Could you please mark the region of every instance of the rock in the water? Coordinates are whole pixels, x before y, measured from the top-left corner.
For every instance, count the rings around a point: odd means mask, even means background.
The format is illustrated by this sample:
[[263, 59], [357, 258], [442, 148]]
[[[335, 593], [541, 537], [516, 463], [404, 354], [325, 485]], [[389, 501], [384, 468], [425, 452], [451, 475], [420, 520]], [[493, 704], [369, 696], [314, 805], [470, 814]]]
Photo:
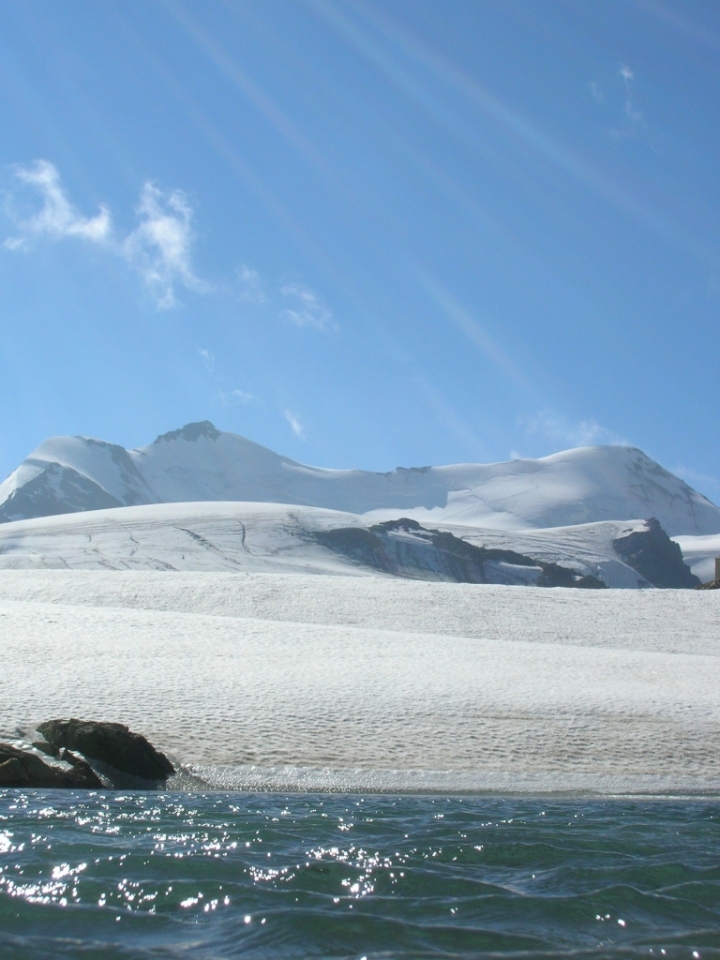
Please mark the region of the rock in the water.
[[0, 787], [67, 788], [102, 788], [103, 784], [87, 763], [79, 758], [70, 770], [51, 766], [34, 754], [0, 742]]
[[151, 781], [166, 780], [174, 771], [174, 767], [165, 755], [156, 750], [142, 735], [131, 732], [127, 726], [117, 723], [86, 721], [73, 718], [51, 720], [40, 724], [37, 729], [51, 746], [59, 749], [74, 750], [94, 760], [99, 761], [133, 777]]
[[0, 764], [0, 785], [13, 787], [24, 786], [31, 786], [31, 782], [27, 772], [18, 758], [11, 757]]

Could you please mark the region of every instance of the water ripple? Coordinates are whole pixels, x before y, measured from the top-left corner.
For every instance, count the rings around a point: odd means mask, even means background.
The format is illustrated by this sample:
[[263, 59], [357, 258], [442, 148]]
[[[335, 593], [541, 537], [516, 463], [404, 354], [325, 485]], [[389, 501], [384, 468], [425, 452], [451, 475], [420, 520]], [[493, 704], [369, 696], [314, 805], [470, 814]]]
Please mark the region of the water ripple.
[[242, 957], [453, 958], [615, 957], [720, 958], [720, 803], [699, 801], [546, 800], [455, 797], [195, 794], [82, 794], [0, 791], [0, 956], [31, 960], [66, 958], [172, 958], [198, 960]]

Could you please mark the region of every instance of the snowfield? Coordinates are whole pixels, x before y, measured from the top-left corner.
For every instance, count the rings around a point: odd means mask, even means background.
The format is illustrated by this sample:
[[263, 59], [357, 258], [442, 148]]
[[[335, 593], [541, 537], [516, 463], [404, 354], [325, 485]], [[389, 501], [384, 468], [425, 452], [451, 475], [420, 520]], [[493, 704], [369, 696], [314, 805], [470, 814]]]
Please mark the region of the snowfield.
[[696, 574], [709, 581], [720, 546], [720, 509], [633, 447], [587, 447], [536, 460], [395, 470], [385, 474], [307, 467], [207, 423], [187, 425], [136, 451], [82, 437], [59, 437], [42, 444], [0, 487], [0, 631], [3, 671], [0, 736], [29, 736], [34, 723], [57, 716], [120, 721], [144, 733], [183, 764], [176, 786], [270, 789], [720, 792], [720, 592], [629, 588], [694, 585], [671, 535]]
[[717, 791], [720, 787], [720, 594], [694, 591], [589, 591], [425, 582], [370, 576], [353, 577], [273, 573], [202, 573], [5, 570], [0, 573], [0, 629], [3, 647], [3, 695], [0, 705], [0, 733], [7, 738], [43, 719], [64, 714], [121, 721], [141, 730], [212, 785], [255, 788], [581, 790], [601, 792]]
[[[0, 569], [181, 570], [306, 573], [367, 576], [374, 571], [320, 545], [312, 539], [315, 532], [346, 527], [366, 529], [374, 522], [372, 518], [323, 509], [268, 503], [211, 502], [182, 504], [159, 504], [103, 510], [0, 524]], [[613, 540], [643, 527], [642, 521], [609, 521], [548, 529], [503, 530], [466, 527], [445, 523], [438, 526], [473, 545], [515, 551], [543, 561], [557, 563], [600, 578], [608, 587], [633, 588], [650, 586], [639, 573], [622, 561], [613, 548]], [[720, 545], [720, 537], [677, 537], [691, 562], [697, 549], [705, 559], [707, 550]], [[441, 570], [432, 579], [448, 579]]]

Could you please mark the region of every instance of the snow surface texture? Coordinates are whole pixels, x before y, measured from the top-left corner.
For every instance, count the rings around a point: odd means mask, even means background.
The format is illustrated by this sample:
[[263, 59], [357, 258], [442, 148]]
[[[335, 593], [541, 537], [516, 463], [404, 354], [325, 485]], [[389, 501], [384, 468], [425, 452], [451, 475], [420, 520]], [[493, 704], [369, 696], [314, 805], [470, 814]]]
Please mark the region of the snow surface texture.
[[251, 574], [5, 570], [0, 576], [0, 629], [3, 640], [3, 696], [0, 705], [0, 736], [9, 737], [45, 718], [70, 715], [127, 722], [215, 787], [353, 789], [586, 790], [598, 792], [717, 791], [720, 787], [720, 594], [689, 591], [537, 590], [366, 577]]
[[43, 443], [0, 487], [0, 520], [8, 521], [80, 511], [150, 503], [194, 501], [249, 501], [307, 505], [388, 520], [406, 515], [432, 527], [442, 523], [509, 530], [565, 526], [605, 521], [657, 518], [669, 536], [720, 534], [720, 509], [634, 447], [584, 447], [537, 460], [518, 460], [492, 465], [465, 464], [438, 467], [402, 468], [383, 474], [354, 470], [331, 470], [302, 465], [239, 436], [218, 431], [208, 421], [165, 434], [148, 446], [131, 451], [102, 441], [80, 437], [57, 437]]
[[[373, 522], [365, 517], [316, 508], [257, 503], [210, 502], [183, 504], [155, 504], [27, 520], [0, 525], [0, 569], [137, 569], [306, 573], [367, 576], [374, 571], [320, 545], [313, 539], [315, 532], [348, 527], [367, 528]], [[543, 562], [556, 563], [578, 570], [581, 574], [598, 577], [609, 587], [632, 588], [651, 586], [639, 573], [622, 561], [613, 548], [613, 540], [645, 527], [642, 521], [620, 522], [614, 521], [560, 528], [507, 531], [442, 524], [443, 528], [474, 545], [516, 551]], [[491, 579], [512, 584], [533, 584], [541, 572], [539, 567], [515, 567], [505, 564]], [[425, 579], [453, 579], [439, 562], [437, 571], [424, 574]], [[683, 538], [688, 544], [705, 538]]]
[[680, 546], [683, 553], [683, 559], [693, 572], [704, 584], [715, 580], [715, 558], [720, 556], [720, 535], [710, 536], [681, 536], [673, 538]]

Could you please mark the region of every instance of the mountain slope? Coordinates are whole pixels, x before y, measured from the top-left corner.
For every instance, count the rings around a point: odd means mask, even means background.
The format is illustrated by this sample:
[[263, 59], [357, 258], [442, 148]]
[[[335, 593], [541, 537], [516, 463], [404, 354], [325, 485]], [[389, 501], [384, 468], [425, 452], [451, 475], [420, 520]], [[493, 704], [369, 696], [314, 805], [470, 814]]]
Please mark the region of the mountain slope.
[[[600, 586], [629, 589], [657, 586], [688, 587], [698, 584], [682, 561], [679, 548], [656, 529], [653, 521], [612, 521], [558, 528], [505, 531], [445, 524], [440, 532], [404, 519], [375, 524], [365, 516], [277, 503], [208, 502], [155, 504], [37, 518], [0, 525], [0, 571], [15, 569], [214, 571], [248, 573], [401, 576], [415, 579], [553, 586]], [[680, 537], [686, 546], [709, 539], [704, 537]], [[577, 575], [595, 582], [578, 583]], [[479, 576], [472, 573], [479, 559]]]
[[325, 469], [303, 465], [234, 434], [221, 432], [206, 420], [163, 435], [148, 446], [132, 450], [89, 438], [61, 437], [45, 441], [0, 487], [0, 522], [110, 507], [169, 502], [208, 501], [243, 501], [295, 504], [369, 515], [378, 521], [406, 516], [424, 523], [451, 523], [465, 526], [514, 530], [655, 517], [670, 536], [720, 533], [720, 509], [634, 447], [584, 447], [536, 460], [515, 460], [494, 465], [464, 464], [438, 467], [400, 468], [387, 473]]
[[[614, 521], [545, 530], [507, 531], [445, 525], [441, 535], [406, 519], [378, 524], [354, 514], [277, 503], [208, 502], [153, 504], [39, 518], [0, 525], [0, 570], [21, 569], [212, 571], [321, 574], [349, 576], [399, 576], [429, 580], [537, 585], [546, 566], [557, 566], [616, 588], [651, 587], [651, 583], [623, 560], [614, 545], [618, 539], [637, 536], [647, 527], [643, 521]], [[374, 544], [370, 554], [352, 548], [353, 538]], [[467, 573], [467, 564], [479, 559], [483, 568], [478, 577]], [[546, 577], [541, 585], [554, 585]]]
[[132, 455], [121, 446], [83, 437], [60, 437], [50, 439], [41, 444], [0, 487], [0, 522], [81, 511], [156, 502], [157, 498], [139, 473]]

